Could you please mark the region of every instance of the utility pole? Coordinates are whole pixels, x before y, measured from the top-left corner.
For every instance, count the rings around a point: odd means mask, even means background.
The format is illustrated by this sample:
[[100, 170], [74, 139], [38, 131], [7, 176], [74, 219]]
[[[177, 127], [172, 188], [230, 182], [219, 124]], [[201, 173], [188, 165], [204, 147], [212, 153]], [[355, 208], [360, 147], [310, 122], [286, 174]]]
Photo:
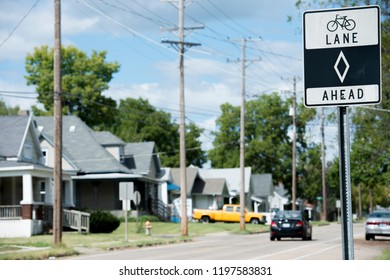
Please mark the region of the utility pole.
[[322, 143], [321, 147], [322, 153], [322, 195], [323, 209], [322, 220], [325, 221], [327, 220], [327, 200], [326, 183], [326, 179], [325, 181], [326, 176], [325, 171], [326, 167], [325, 152], [325, 142], [324, 123], [325, 117], [324, 112], [324, 108], [322, 108], [322, 112], [321, 117], [322, 121], [321, 128], [321, 133]]
[[177, 47], [179, 54], [179, 80], [180, 102], [180, 177], [181, 215], [181, 236], [188, 236], [188, 228], [187, 205], [187, 187], [186, 164], [186, 145], [185, 116], [184, 75], [184, 59], [185, 47], [197, 46], [201, 44], [199, 44], [184, 42], [184, 0], [178, 0], [179, 20], [178, 25], [179, 37], [179, 41], [172, 41], [166, 40], [162, 43], [168, 43]]
[[293, 82], [293, 136], [292, 155], [292, 210], [296, 210], [296, 77], [294, 77]]
[[241, 64], [242, 77], [241, 96], [240, 124], [240, 229], [241, 231], [245, 230], [245, 208], [246, 204], [245, 191], [245, 103], [246, 87], [245, 83], [246, 79], [246, 72], [245, 70], [247, 66], [246, 63], [249, 62], [253, 62], [261, 59], [253, 60], [246, 60], [246, 42], [253, 39], [247, 39], [243, 36], [241, 40], [241, 49], [242, 53]]
[[55, 20], [54, 35], [54, 108], [54, 152], [55, 150], [54, 159], [54, 189], [53, 222], [54, 243], [59, 245], [62, 241], [62, 115], [61, 92], [62, 90], [61, 85], [62, 81], [61, 76], [61, 4], [60, 0], [54, 0], [54, 16]]
[[245, 230], [245, 79], [246, 75], [245, 70], [245, 46], [246, 40], [244, 36], [242, 39], [242, 59], [241, 63], [242, 71], [242, 82], [241, 95], [242, 99], [241, 101], [240, 130], [240, 173], [241, 181], [240, 179], [241, 184], [240, 189], [240, 229], [241, 231]]

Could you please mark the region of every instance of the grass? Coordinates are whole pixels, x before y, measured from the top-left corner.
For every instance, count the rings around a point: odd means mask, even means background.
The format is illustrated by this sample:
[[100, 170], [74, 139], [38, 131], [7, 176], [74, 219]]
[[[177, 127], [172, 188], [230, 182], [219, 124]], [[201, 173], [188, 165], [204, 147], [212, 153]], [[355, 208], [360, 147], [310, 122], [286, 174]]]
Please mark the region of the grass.
[[[79, 254], [80, 248], [103, 250], [112, 250], [168, 244], [183, 242], [189, 242], [193, 237], [206, 234], [222, 232], [229, 232], [237, 234], [250, 234], [264, 232], [268, 231], [268, 226], [247, 224], [244, 233], [240, 231], [239, 224], [235, 223], [218, 223], [205, 225], [200, 223], [189, 223], [188, 226], [189, 237], [181, 237], [181, 224], [174, 223], [152, 222], [153, 227], [151, 232], [151, 236], [146, 236], [144, 231], [139, 231], [140, 225], [135, 222], [128, 222], [127, 241], [125, 233], [125, 224], [123, 221], [119, 228], [110, 234], [80, 234], [76, 232], [63, 232], [62, 239], [62, 244], [58, 245], [53, 244], [55, 238], [51, 235], [39, 235], [28, 238], [0, 238], [0, 260], [39, 260], [62, 257]], [[22, 250], [26, 247], [32, 248], [36, 250]]]

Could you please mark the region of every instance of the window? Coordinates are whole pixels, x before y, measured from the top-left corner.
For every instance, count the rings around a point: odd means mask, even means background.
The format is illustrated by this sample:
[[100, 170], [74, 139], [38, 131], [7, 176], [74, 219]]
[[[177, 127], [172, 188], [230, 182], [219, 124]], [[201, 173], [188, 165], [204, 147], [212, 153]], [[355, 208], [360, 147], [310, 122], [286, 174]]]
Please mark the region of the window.
[[227, 206], [226, 208], [226, 212], [233, 212], [233, 206]]
[[45, 202], [45, 198], [46, 190], [45, 181], [41, 181], [40, 184], [40, 200], [41, 202]]
[[48, 149], [42, 149], [43, 159], [43, 161], [44, 165], [48, 166]]

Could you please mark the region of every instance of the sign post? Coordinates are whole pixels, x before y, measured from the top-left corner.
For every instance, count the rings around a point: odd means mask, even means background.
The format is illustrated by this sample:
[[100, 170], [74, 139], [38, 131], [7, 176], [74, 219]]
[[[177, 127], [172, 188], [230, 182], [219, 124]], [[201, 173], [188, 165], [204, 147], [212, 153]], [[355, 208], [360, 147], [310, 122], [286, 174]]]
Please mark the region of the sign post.
[[340, 172], [340, 190], [343, 256], [345, 260], [354, 260], [351, 191], [350, 168], [350, 155], [348, 105], [358, 105], [379, 104], [381, 100], [381, 71], [380, 8], [376, 5], [350, 8], [310, 11], [305, 12], [303, 17], [304, 63], [304, 103], [306, 107], [338, 106]]
[[133, 198], [133, 194], [134, 184], [133, 182], [120, 182], [119, 184], [119, 188], [120, 200], [124, 201], [125, 209], [124, 213], [125, 219], [125, 241], [128, 241], [128, 210], [130, 202]]

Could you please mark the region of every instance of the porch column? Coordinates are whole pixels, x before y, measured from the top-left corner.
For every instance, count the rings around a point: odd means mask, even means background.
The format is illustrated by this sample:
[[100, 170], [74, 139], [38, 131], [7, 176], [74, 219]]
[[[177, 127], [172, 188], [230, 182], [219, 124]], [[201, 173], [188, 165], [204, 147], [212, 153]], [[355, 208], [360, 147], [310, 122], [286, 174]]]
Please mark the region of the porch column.
[[30, 174], [25, 174], [22, 181], [23, 185], [23, 199], [20, 203], [22, 206], [22, 219], [33, 219], [32, 214], [33, 194], [33, 184], [32, 175]]

